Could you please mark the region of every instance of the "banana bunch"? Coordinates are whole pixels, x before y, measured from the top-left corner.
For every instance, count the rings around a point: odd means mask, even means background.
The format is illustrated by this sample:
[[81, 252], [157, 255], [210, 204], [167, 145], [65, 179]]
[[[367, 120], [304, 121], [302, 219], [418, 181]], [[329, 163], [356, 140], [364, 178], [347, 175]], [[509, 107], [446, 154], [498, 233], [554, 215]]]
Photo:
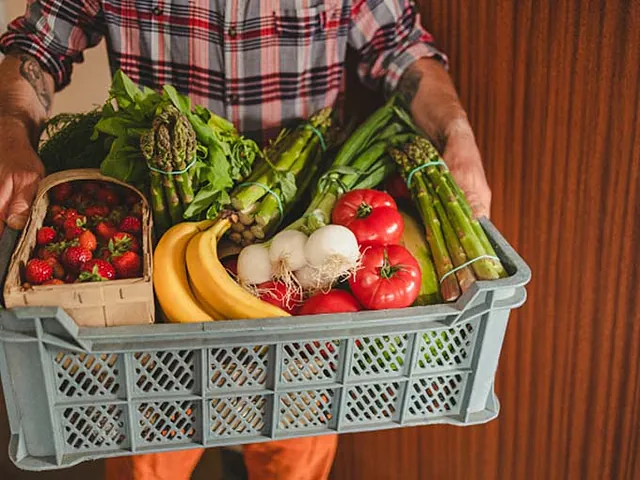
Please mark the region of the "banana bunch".
[[165, 232], [158, 243], [154, 253], [154, 265], [153, 280], [156, 296], [167, 319], [173, 323], [186, 323], [228, 319], [247, 319], [290, 316], [286, 312], [255, 297], [233, 280], [219, 260], [218, 242], [230, 227], [231, 221], [225, 217], [217, 220], [207, 220], [199, 222], [184, 222], [175, 225]]

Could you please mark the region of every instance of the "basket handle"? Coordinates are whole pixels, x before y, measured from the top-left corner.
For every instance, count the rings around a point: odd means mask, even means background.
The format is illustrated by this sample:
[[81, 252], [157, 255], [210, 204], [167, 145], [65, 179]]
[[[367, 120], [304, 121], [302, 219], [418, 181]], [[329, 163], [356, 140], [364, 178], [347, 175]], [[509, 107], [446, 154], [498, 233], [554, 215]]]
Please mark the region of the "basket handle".
[[[12, 254], [14, 250], [21, 232], [13, 229], [5, 225], [2, 235], [0, 237], [0, 286], [4, 285], [8, 270]], [[4, 298], [2, 298], [0, 303], [4, 308]]]

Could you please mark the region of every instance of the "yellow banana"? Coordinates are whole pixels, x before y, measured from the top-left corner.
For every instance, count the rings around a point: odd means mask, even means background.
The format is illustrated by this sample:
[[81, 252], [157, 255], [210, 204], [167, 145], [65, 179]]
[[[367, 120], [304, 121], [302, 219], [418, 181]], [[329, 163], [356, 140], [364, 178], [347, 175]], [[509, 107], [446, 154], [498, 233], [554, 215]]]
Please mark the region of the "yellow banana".
[[210, 219], [202, 222], [184, 222], [175, 225], [165, 232], [158, 243], [154, 252], [154, 261], [153, 282], [156, 296], [165, 315], [171, 323], [185, 323], [205, 321], [210, 321], [216, 319], [198, 302], [190, 287], [185, 261], [186, 250], [190, 239], [196, 234], [214, 224]]
[[290, 316], [285, 311], [275, 306], [263, 301], [249, 293], [232, 279], [218, 258], [217, 245], [219, 240], [230, 227], [230, 220], [225, 218], [217, 220], [212, 227], [203, 232], [196, 234], [189, 242], [186, 253], [187, 270], [192, 284], [199, 295], [203, 299], [224, 317], [228, 319], [245, 319]]

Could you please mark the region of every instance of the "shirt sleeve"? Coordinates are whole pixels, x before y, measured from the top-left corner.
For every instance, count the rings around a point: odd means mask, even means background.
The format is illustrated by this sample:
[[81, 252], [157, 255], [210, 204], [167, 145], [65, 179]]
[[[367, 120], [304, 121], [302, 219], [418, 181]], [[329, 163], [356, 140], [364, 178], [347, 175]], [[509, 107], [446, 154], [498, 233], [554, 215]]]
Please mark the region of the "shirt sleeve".
[[83, 51], [98, 44], [104, 35], [103, 18], [99, 0], [28, 0], [25, 14], [12, 21], [8, 26], [7, 31], [0, 38], [0, 51], [5, 54], [10, 50], [17, 50], [32, 55], [40, 64], [43, 69], [53, 76], [57, 92], [69, 83], [72, 71], [72, 64], [83, 62]]
[[351, 24], [349, 34], [349, 44], [360, 53], [360, 62], [358, 66], [358, 75], [364, 84], [376, 88], [382, 83], [385, 93], [390, 94], [395, 88], [405, 70], [415, 61], [420, 58], [436, 58], [448, 69], [448, 60], [445, 54], [435, 47], [433, 37], [421, 26], [420, 17], [412, 0], [357, 0], [351, 9]]

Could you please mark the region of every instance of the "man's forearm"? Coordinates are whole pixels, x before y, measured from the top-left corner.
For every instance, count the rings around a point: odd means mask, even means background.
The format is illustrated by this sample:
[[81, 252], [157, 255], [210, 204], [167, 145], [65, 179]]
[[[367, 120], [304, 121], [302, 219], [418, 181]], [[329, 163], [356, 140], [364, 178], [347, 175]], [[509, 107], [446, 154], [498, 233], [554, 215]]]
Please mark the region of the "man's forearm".
[[415, 122], [432, 140], [443, 146], [448, 135], [455, 129], [467, 129], [471, 135], [466, 113], [462, 107], [454, 85], [448, 73], [437, 60], [425, 58], [416, 61], [404, 73], [398, 85], [397, 89], [409, 106]]
[[3, 80], [0, 84], [0, 124], [5, 132], [9, 131], [19, 135], [23, 130], [33, 146], [37, 143], [42, 126], [50, 113], [54, 88], [53, 78], [43, 71], [38, 63], [33, 57], [16, 51], [6, 56], [0, 64], [0, 76]]

